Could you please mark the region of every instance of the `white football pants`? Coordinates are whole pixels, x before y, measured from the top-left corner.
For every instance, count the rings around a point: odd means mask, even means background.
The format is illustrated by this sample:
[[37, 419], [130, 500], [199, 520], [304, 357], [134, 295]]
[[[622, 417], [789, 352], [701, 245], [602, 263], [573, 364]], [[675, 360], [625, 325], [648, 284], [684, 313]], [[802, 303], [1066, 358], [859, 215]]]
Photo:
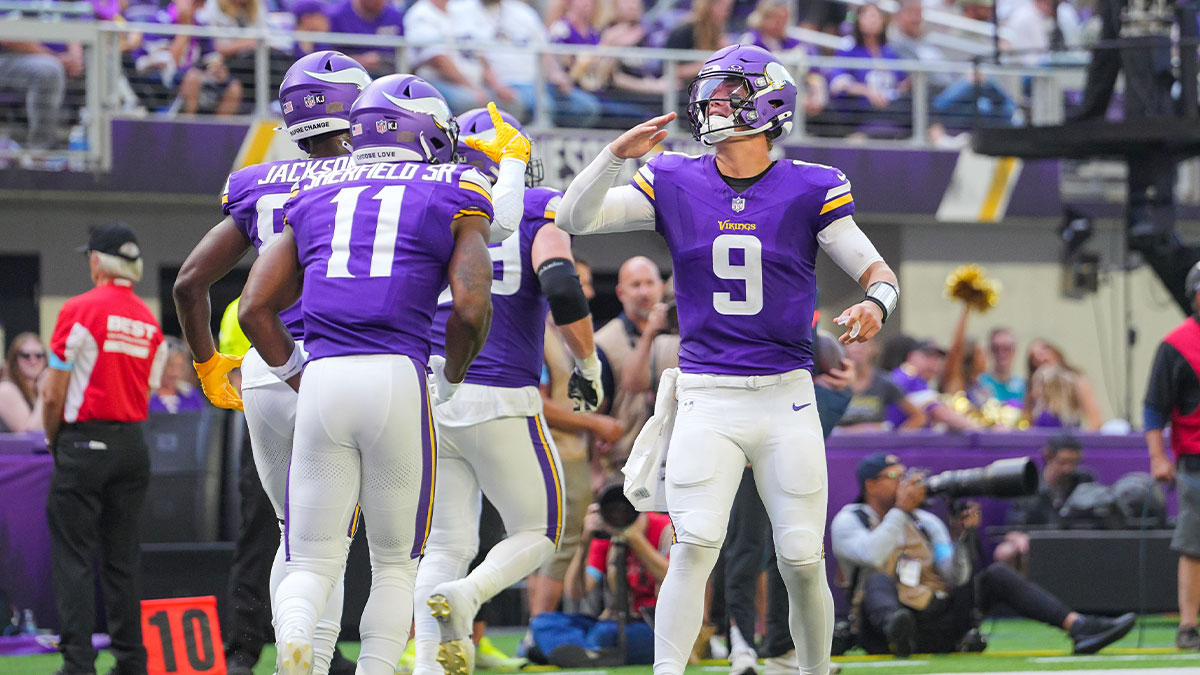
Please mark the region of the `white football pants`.
[[789, 595], [789, 620], [801, 674], [824, 675], [828, 672], [833, 623], [833, 604], [824, 569], [823, 535], [827, 508], [827, 475], [823, 438], [810, 372], [799, 370], [779, 375], [746, 377], [680, 374], [676, 390], [678, 408], [666, 466], [666, 497], [677, 543], [672, 546], [667, 574], [659, 595], [655, 637], [654, 675], [682, 675], [701, 625], [705, 586], [724, 540], [733, 501], [747, 461], [751, 465], [761, 499], [770, 518], [779, 567]]
[[[251, 377], [242, 390], [243, 403], [258, 477], [274, 509], [282, 532], [288, 468], [291, 460], [298, 394], [288, 385], [272, 375], [270, 379]], [[327, 675], [340, 629], [343, 604], [343, 584], [340, 576], [316, 627], [313, 644], [314, 654], [314, 675]], [[285, 572], [285, 558], [283, 541], [281, 537], [271, 569], [269, 587], [271, 606], [273, 617], [278, 588]], [[253, 348], [243, 361], [244, 368], [252, 372], [267, 368]]]
[[331, 590], [343, 574], [349, 534], [359, 502], [364, 520], [372, 570], [371, 592], [361, 620], [362, 646], [358, 662], [358, 675], [392, 675], [407, 643], [412, 618], [413, 588], [419, 556], [428, 533], [434, 488], [435, 440], [424, 365], [401, 355], [370, 355], [325, 358], [307, 364], [298, 400], [296, 434], [284, 510], [287, 573], [278, 590], [276, 621], [278, 642], [311, 640]]
[[482, 563], [466, 576], [481, 604], [535, 571], [555, 553], [561, 535], [563, 520], [563, 491], [561, 462], [542, 415], [526, 417], [504, 417], [465, 427], [439, 426], [437, 478], [433, 524], [417, 576], [415, 634], [417, 658], [415, 673], [442, 672], [436, 659], [440, 637], [438, 624], [425, 605], [437, 584], [462, 578], [477, 552], [481, 489], [503, 518], [507, 537], [491, 549]]

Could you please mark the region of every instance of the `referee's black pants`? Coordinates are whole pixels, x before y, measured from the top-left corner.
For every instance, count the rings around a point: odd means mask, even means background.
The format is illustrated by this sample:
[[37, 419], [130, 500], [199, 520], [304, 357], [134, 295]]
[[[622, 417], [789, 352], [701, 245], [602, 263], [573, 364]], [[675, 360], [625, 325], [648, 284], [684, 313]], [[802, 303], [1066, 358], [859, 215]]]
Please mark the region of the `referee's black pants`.
[[91, 641], [96, 619], [94, 569], [97, 556], [109, 632], [119, 675], [143, 675], [146, 671], [146, 657], [141, 631], [139, 560], [139, 519], [150, 476], [149, 453], [140, 423], [89, 422], [62, 426], [54, 447], [54, 468], [47, 503], [48, 523], [51, 535], [53, 584], [61, 633], [60, 647], [66, 673], [93, 673], [96, 653]]
[[238, 414], [235, 418], [243, 427], [239, 466], [238, 485], [240, 497], [240, 522], [230, 573], [229, 597], [231, 602], [230, 623], [225, 647], [227, 664], [230, 669], [252, 669], [259, 659], [264, 644], [274, 641], [270, 601], [270, 578], [273, 562], [280, 543], [280, 528], [274, 509], [262, 486], [254, 461], [251, 441], [244, 417]]

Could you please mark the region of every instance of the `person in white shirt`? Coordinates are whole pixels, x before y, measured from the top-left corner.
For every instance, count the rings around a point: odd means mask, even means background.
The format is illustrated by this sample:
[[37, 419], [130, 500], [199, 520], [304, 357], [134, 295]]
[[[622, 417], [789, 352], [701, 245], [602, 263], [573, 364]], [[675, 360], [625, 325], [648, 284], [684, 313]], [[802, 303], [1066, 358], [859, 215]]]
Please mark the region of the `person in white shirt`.
[[[537, 12], [522, 0], [451, 0], [448, 7], [452, 17], [468, 17], [473, 31], [472, 38], [483, 43], [502, 43], [525, 47], [545, 45], [547, 41], [546, 28]], [[541, 62], [555, 124], [560, 126], [593, 127], [601, 113], [601, 104], [596, 97], [575, 86], [558, 61], [550, 55], [543, 55]], [[517, 98], [526, 111], [521, 121], [527, 121], [532, 116], [539, 93], [537, 89], [538, 56], [527, 50], [488, 49], [485, 58], [501, 83], [516, 92]], [[468, 25], [464, 19], [457, 24]]]
[[413, 72], [433, 84], [446, 99], [452, 111], [457, 115], [473, 108], [486, 106], [489, 101], [495, 100], [505, 109], [520, 117], [524, 116], [523, 106], [515, 91], [497, 78], [487, 59], [479, 52], [451, 48], [447, 42], [482, 39], [472, 18], [459, 11], [455, 12], [451, 0], [418, 0], [404, 14], [404, 34], [419, 45], [409, 48], [408, 60]]

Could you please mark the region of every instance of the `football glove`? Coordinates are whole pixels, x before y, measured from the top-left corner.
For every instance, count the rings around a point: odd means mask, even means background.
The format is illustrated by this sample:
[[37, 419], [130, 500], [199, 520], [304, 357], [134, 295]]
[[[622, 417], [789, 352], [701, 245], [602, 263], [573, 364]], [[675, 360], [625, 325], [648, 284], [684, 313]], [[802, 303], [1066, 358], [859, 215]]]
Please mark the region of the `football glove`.
[[432, 355], [429, 362], [429, 366], [432, 372], [434, 395], [434, 405], [440, 405], [450, 400], [462, 382], [455, 383], [448, 380], [445, 375], [445, 369], [446, 359], [438, 355]]
[[604, 398], [604, 390], [602, 382], [602, 367], [596, 352], [583, 359], [576, 360], [575, 369], [568, 383], [568, 396], [573, 401], [575, 411], [587, 413], [596, 411]]
[[494, 126], [494, 136], [486, 140], [481, 136], [471, 136], [464, 139], [466, 145], [487, 155], [489, 159], [498, 163], [503, 159], [514, 158], [526, 163], [530, 162], [531, 154], [531, 142], [513, 126], [504, 121], [495, 104], [490, 102], [487, 108]]
[[211, 403], [218, 408], [228, 409], [243, 410], [243, 403], [237, 391], [230, 382], [228, 378], [228, 373], [235, 368], [240, 367], [243, 359], [218, 352], [214, 352], [213, 356], [208, 360], [202, 363], [194, 362], [194, 366], [199, 377], [202, 391]]

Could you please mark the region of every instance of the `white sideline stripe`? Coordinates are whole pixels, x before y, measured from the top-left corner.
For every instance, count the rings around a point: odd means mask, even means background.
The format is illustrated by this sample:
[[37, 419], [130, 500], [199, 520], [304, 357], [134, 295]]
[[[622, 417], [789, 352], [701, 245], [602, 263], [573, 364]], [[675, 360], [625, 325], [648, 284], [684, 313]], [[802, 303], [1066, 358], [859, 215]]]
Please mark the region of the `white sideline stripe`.
[[856, 670], [863, 668], [892, 668], [923, 667], [931, 663], [927, 660], [901, 659], [890, 660], [863, 662], [856, 662], [843, 664], [845, 668]]
[[[1103, 661], [1130, 661], [1153, 660], [1195, 660], [1200, 663], [1200, 654], [1137, 654], [1133, 655], [1103, 655]], [[1091, 656], [1065, 656], [1061, 657], [1038, 657], [1030, 660], [1037, 663], [1063, 663], [1093, 661], [1097, 657]]]
[[[988, 673], [988, 675], [1094, 675], [1101, 673], [1108, 675], [1195, 675], [1197, 669], [1193, 668], [1121, 668], [1115, 669], [1097, 668], [1085, 670], [1011, 670], [1006, 673]], [[962, 675], [962, 673], [932, 673], [928, 675]], [[854, 663], [852, 668], [859, 668], [862, 663]]]

